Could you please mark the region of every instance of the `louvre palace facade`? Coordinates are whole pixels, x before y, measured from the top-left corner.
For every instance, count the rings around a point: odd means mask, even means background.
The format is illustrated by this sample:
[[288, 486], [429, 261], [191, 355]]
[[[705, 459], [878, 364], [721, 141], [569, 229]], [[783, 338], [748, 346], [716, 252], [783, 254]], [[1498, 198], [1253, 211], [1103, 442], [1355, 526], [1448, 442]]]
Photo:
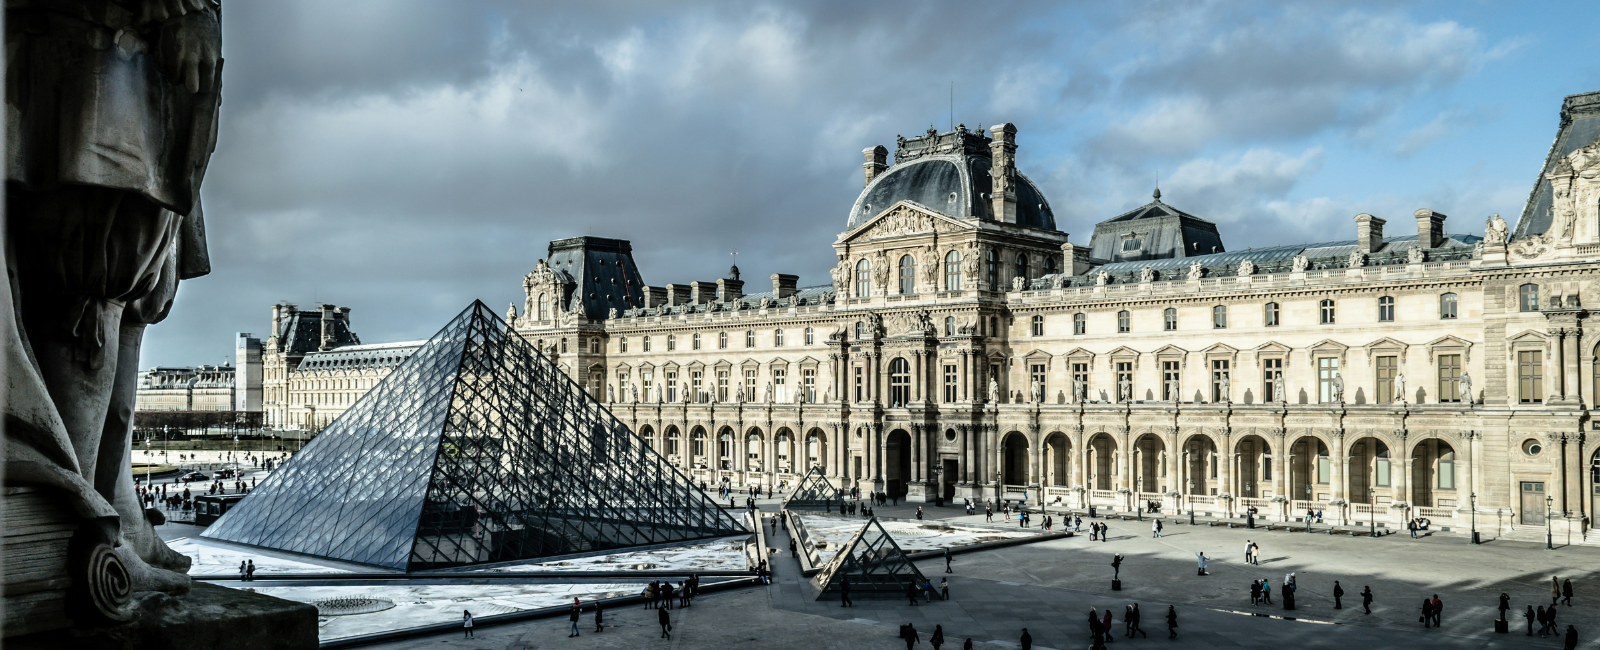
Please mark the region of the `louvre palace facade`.
[[893, 155], [881, 145], [864, 151], [864, 186], [833, 246], [837, 261], [829, 284], [805, 287], [783, 273], [749, 293], [735, 266], [723, 279], [646, 286], [624, 241], [586, 237], [557, 241], [523, 282], [527, 301], [508, 310], [508, 322], [671, 460], [708, 484], [791, 484], [814, 465], [845, 486], [884, 491], [915, 502], [969, 498], [1126, 509], [1157, 501], [1167, 511], [1236, 514], [1255, 506], [1262, 515], [1287, 519], [1314, 508], [1333, 521], [1401, 523], [1411, 516], [1465, 529], [1475, 507], [1477, 529], [1513, 536], [1543, 536], [1545, 526], [1579, 539], [1600, 502], [1592, 406], [1600, 400], [1599, 338], [1585, 308], [1600, 300], [1600, 92], [1567, 97], [1555, 142], [1516, 227], [1488, 214], [1484, 237], [1447, 233], [1447, 216], [1424, 207], [1408, 217], [1352, 215], [1349, 240], [1229, 251], [1216, 225], [1155, 198], [1139, 208], [1097, 223], [1087, 244], [1069, 242], [1043, 193], [1014, 165], [1018, 130], [1009, 124], [900, 138]]

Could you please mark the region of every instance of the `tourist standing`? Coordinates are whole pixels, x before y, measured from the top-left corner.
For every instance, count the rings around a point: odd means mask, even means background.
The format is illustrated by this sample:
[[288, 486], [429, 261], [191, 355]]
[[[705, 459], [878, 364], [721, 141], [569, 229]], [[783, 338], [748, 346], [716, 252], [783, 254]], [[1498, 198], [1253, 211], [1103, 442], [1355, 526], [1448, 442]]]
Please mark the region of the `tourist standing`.
[[1362, 597], [1364, 612], [1364, 614], [1371, 614], [1370, 606], [1373, 601], [1373, 595], [1370, 589], [1370, 586], [1364, 586]]
[[1335, 601], [1335, 609], [1342, 609], [1342, 597], [1345, 593], [1340, 584], [1336, 579], [1334, 586], [1333, 593]]
[[475, 638], [473, 630], [473, 620], [472, 616], [468, 610], [463, 610], [463, 619], [464, 639], [473, 639]]
[[1433, 620], [1433, 609], [1432, 600], [1425, 597], [1421, 607], [1421, 622], [1423, 622], [1425, 628], [1429, 628]]
[[1207, 570], [1207, 559], [1203, 552], [1197, 552], [1198, 575], [1203, 576], [1208, 575]]
[[947, 579], [941, 578], [940, 591], [942, 600], [947, 601], [950, 599]]
[[254, 579], [254, 574], [256, 570], [256, 567], [253, 563], [253, 558], [247, 561], [246, 572], [246, 580], [253, 581]]
[[1251, 603], [1253, 606], [1259, 604], [1261, 596], [1261, 582], [1258, 580], [1253, 580], [1250, 589], [1251, 599]]
[[598, 633], [603, 631], [603, 611], [601, 603], [597, 599], [594, 609], [595, 632]]
[[1551, 600], [1551, 606], [1553, 607], [1557, 605], [1561, 596], [1561, 586], [1558, 577], [1552, 575], [1550, 592]]
[[569, 624], [570, 622], [569, 638], [579, 636], [578, 624], [581, 611], [581, 605], [579, 599], [575, 597], [569, 613]]
[[1153, 538], [1159, 538], [1162, 536], [1163, 526], [1161, 520], [1157, 519], [1153, 521], [1152, 528]]
[[846, 576], [841, 579], [841, 607], [849, 607], [853, 606], [850, 596], [850, 582], [848, 576]]
[[907, 594], [910, 606], [916, 606], [919, 604], [917, 599], [918, 591], [918, 585], [914, 583], [909, 584]]
[[1563, 596], [1563, 604], [1570, 607], [1572, 605], [1571, 601], [1573, 594], [1572, 584], [1570, 578], [1563, 580], [1562, 592]]
[[1271, 592], [1270, 581], [1266, 579], [1261, 580], [1262, 599], [1265, 604], [1272, 604], [1271, 597]]
[[[1533, 626], [1536, 619], [1536, 615], [1533, 606], [1529, 605], [1524, 615], [1527, 623], [1527, 629], [1526, 636], [1533, 636]], [[1542, 617], [1539, 617], [1540, 622], [1542, 622]]]

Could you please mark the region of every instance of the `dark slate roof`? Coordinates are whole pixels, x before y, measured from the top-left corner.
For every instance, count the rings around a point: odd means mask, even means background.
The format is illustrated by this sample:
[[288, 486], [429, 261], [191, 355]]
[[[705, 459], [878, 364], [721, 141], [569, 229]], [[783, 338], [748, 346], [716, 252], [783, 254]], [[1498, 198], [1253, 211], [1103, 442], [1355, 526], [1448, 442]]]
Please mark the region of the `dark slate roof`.
[[[1161, 202], [1159, 189], [1154, 192], [1152, 202], [1097, 224], [1091, 239], [1091, 258], [1115, 261], [1147, 260], [1190, 257], [1226, 251], [1215, 224]], [[1129, 233], [1137, 233], [1143, 244], [1136, 250], [1123, 250], [1123, 243]]]
[[[277, 333], [285, 355], [303, 355], [317, 351], [321, 344], [321, 314], [319, 310], [300, 310], [291, 305], [287, 305], [287, 313], [280, 323], [281, 330]], [[334, 347], [360, 344], [359, 337], [350, 330], [348, 321], [336, 314], [333, 323], [333, 341]]]
[[1575, 150], [1595, 142], [1600, 136], [1600, 91], [1566, 96], [1561, 111], [1558, 132], [1541, 169], [1529, 198], [1513, 232], [1513, 237], [1541, 234], [1548, 228], [1552, 220], [1550, 183], [1545, 177], [1559, 161]]
[[573, 284], [573, 293], [582, 303], [585, 317], [592, 319], [606, 318], [610, 309], [624, 310], [644, 305], [643, 282], [631, 254], [631, 245], [629, 241], [585, 236], [552, 241], [549, 245], [548, 263], [552, 270], [565, 281]]
[[344, 346], [327, 352], [317, 352], [306, 355], [298, 368], [302, 370], [372, 368], [395, 367], [408, 358], [428, 341], [410, 341], [406, 342]]
[[[908, 200], [946, 216], [958, 219], [993, 219], [992, 204], [989, 197], [992, 189], [990, 152], [987, 147], [988, 138], [981, 133], [966, 132], [962, 126], [956, 132], [934, 133], [900, 141], [896, 164], [880, 174], [869, 183], [853, 205], [846, 230], [853, 230], [902, 200]], [[1053, 214], [1042, 192], [1023, 173], [1017, 172], [1017, 221], [1019, 225], [1048, 230], [1056, 230]]]
[[[673, 314], [718, 312], [734, 311], [734, 303], [729, 301], [635, 309], [624, 313], [625, 316], [651, 316]], [[795, 294], [785, 299], [776, 301], [777, 305], [803, 307], [834, 303], [834, 288], [831, 284], [797, 288]], [[743, 295], [739, 300], [739, 308], [745, 310], [755, 310], [760, 308], [762, 298], [773, 299], [774, 293], [770, 291]]]

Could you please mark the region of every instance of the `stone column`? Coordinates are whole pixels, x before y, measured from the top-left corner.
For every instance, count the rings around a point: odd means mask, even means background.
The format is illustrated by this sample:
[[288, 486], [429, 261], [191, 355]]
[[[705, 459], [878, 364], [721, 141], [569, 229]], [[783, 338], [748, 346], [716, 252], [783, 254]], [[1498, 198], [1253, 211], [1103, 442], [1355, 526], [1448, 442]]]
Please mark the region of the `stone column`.
[[885, 440], [886, 436], [881, 423], [874, 422], [871, 426], [871, 440], [873, 448], [873, 463], [872, 475], [875, 482], [881, 481], [885, 478], [884, 463], [884, 457], [886, 450]]
[[960, 351], [958, 357], [959, 389], [958, 400], [963, 401], [968, 401], [968, 374], [967, 367], [969, 354], [965, 351]]
[[913, 383], [911, 387], [912, 393], [911, 399], [914, 401], [920, 401], [923, 399], [924, 369], [923, 363], [925, 354], [921, 351], [913, 351]]
[[1345, 477], [1347, 470], [1347, 463], [1343, 462], [1345, 457], [1345, 432], [1340, 429], [1333, 432], [1330, 448], [1330, 464], [1331, 468], [1330, 477], [1331, 488], [1330, 493], [1330, 499], [1340, 499], [1349, 500], [1346, 494], [1348, 487], [1348, 481]]
[[919, 482], [923, 480], [924, 453], [923, 436], [925, 425], [913, 422], [911, 441], [912, 465], [911, 469], [912, 475], [908, 478], [908, 482], [914, 481]]

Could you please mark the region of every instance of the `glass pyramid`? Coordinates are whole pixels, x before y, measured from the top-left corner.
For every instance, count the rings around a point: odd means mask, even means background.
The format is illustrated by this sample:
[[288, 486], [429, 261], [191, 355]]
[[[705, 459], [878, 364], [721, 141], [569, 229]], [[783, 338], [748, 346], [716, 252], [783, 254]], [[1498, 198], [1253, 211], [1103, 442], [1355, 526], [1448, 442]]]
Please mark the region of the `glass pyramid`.
[[842, 549], [813, 579], [820, 590], [817, 600], [839, 600], [842, 581], [848, 577], [851, 597], [906, 597], [909, 585], [923, 585], [926, 579], [884, 529], [874, 516], [844, 545]]
[[813, 466], [784, 502], [783, 509], [815, 510], [830, 512], [843, 501], [843, 497], [818, 467]]
[[746, 529], [598, 403], [477, 300], [201, 535], [209, 538], [407, 571], [516, 560], [747, 533]]

